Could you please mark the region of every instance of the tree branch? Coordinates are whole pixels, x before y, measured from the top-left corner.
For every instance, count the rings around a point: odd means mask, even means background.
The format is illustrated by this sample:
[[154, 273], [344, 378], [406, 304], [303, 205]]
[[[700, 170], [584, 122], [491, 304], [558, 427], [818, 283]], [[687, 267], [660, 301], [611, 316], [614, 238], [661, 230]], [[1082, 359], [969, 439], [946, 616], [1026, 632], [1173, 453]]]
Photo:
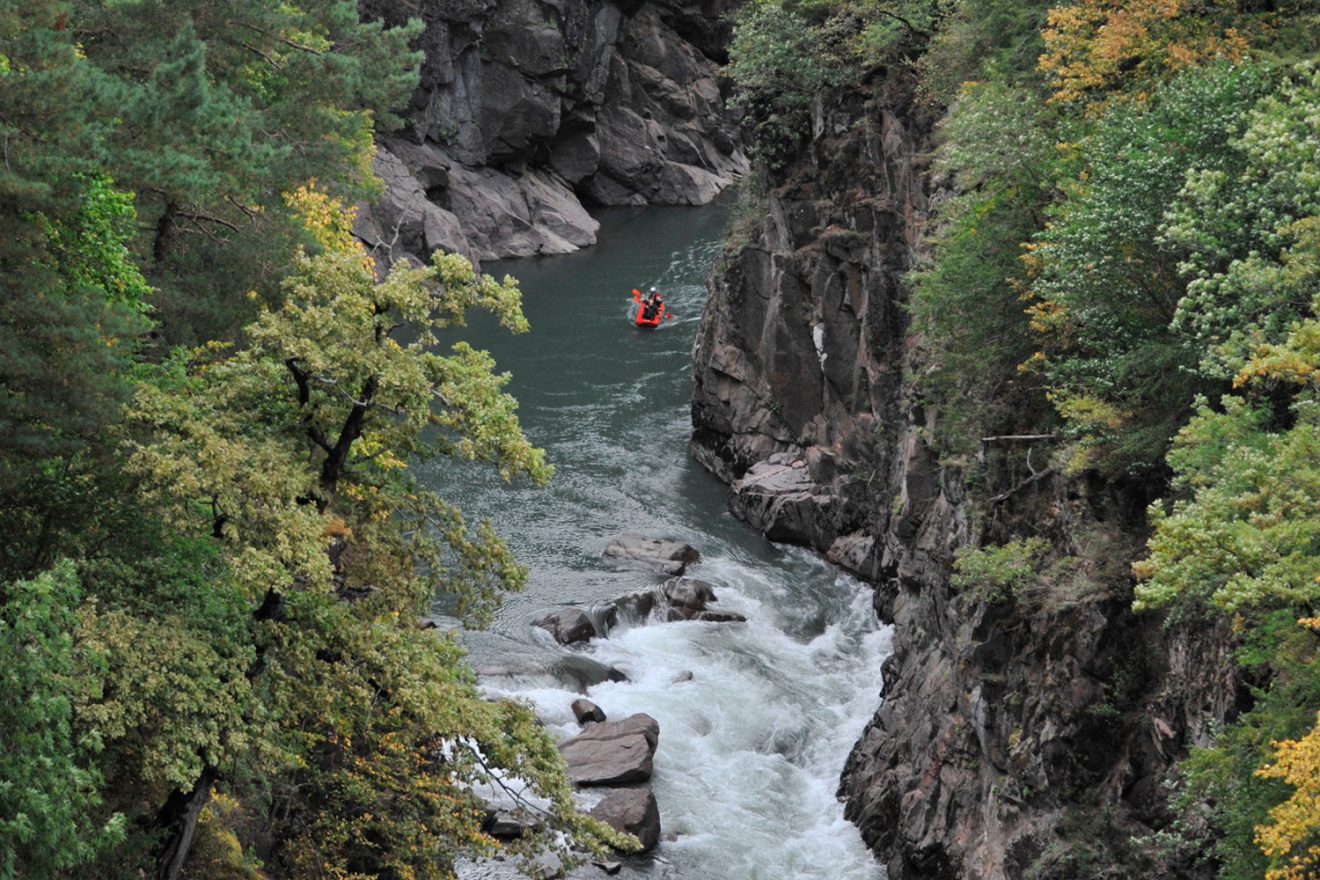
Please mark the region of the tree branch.
[[289, 39], [281, 34], [274, 33], [251, 23], [234, 19], [224, 22], [228, 25], [242, 27], [277, 41], [287, 46], [315, 56], [321, 56], [325, 52]]
[[988, 499], [988, 503], [993, 504], [1001, 503], [1023, 489], [1053, 474], [1055, 469], [1052, 467], [1048, 467], [1043, 470], [1034, 474], [1005, 492]]
[[1036, 434], [1002, 435], [990, 436], [981, 438], [981, 443], [1050, 440], [1056, 439], [1056, 435], [1051, 433], [1049, 434]]
[[[341, 476], [353, 444], [361, 436], [366, 413], [373, 406], [373, 399], [378, 387], [377, 379], [373, 376], [365, 381], [358, 400], [354, 404], [343, 424], [336, 442], [330, 450], [322, 468], [320, 483], [327, 496], [332, 496], [338, 480]], [[328, 500], [321, 503], [328, 506]]]
[[899, 22], [910, 31], [915, 34], [928, 37], [932, 35], [930, 31], [925, 30], [915, 27], [908, 19], [897, 13], [884, 9], [877, 9], [876, 12]]
[[302, 412], [302, 419], [308, 438], [325, 452], [331, 453], [332, 449], [323, 431], [311, 421], [310, 413], [306, 409], [310, 400], [309, 374], [304, 371], [298, 366], [296, 358], [287, 358], [284, 363], [291, 373], [298, 388], [298, 399], [299, 407]]

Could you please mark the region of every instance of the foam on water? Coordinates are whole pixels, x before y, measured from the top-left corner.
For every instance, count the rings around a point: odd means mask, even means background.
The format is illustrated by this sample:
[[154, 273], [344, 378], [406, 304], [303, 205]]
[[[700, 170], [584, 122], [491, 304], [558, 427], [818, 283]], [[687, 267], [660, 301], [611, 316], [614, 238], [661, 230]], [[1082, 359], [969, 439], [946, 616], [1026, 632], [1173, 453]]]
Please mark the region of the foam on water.
[[[587, 695], [616, 720], [641, 711], [657, 718], [662, 728], [653, 781], [666, 835], [676, 835], [661, 846], [658, 862], [633, 868], [635, 876], [649, 876], [662, 868], [671, 876], [759, 880], [770, 878], [875, 878], [882, 875], [835, 797], [838, 775], [849, 750], [878, 702], [876, 671], [889, 649], [889, 632], [876, 624], [865, 587], [818, 564], [812, 579], [791, 587], [742, 562], [722, 557], [702, 564], [699, 575], [717, 586], [719, 609], [739, 611], [750, 619], [747, 624], [654, 623], [617, 629], [585, 650], [592, 658], [626, 672], [630, 681], [596, 684]], [[492, 692], [528, 699], [557, 734], [567, 737], [578, 730], [568, 706], [576, 695], [564, 689], [504, 682], [487, 686]], [[793, 638], [783, 626], [800, 627], [794, 602], [812, 603], [825, 610], [824, 630], [809, 638]], [[691, 681], [674, 683], [685, 670], [694, 673]]]

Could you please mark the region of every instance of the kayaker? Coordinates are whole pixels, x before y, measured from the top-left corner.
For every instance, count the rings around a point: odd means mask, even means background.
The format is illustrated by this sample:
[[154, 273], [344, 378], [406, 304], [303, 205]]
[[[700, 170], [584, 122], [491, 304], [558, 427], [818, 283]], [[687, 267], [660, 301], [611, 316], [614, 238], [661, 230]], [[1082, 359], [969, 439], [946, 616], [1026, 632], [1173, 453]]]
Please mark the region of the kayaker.
[[647, 321], [655, 320], [658, 314], [662, 313], [664, 306], [663, 301], [658, 291], [655, 287], [650, 287], [648, 295], [642, 306], [642, 317]]

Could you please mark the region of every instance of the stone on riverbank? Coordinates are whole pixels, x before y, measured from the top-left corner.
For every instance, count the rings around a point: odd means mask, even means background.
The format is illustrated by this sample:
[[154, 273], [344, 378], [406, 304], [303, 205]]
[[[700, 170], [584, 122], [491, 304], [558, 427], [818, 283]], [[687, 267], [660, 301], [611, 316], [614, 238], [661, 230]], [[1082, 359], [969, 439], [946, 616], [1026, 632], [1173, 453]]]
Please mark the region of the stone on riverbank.
[[617, 830], [635, 835], [642, 844], [643, 852], [651, 850], [658, 844], [661, 833], [660, 817], [655, 796], [649, 788], [635, 789], [621, 789], [612, 791], [590, 811], [590, 815]]

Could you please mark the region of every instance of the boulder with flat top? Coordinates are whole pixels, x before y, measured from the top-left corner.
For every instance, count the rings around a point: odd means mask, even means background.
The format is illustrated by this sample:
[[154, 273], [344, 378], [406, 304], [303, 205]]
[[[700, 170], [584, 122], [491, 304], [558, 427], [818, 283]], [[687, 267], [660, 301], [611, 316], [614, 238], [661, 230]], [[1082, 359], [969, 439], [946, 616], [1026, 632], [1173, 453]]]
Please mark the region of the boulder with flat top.
[[650, 538], [639, 533], [627, 532], [614, 537], [603, 551], [603, 558], [618, 567], [650, 570], [673, 576], [683, 574], [689, 566], [700, 560], [700, 555], [696, 549], [685, 543]]
[[659, 726], [655, 719], [643, 713], [638, 713], [620, 721], [593, 724], [577, 735], [560, 743], [558, 747], [566, 762], [570, 781], [582, 786], [601, 786], [620, 785], [649, 780], [653, 770], [653, 757], [658, 744]]

